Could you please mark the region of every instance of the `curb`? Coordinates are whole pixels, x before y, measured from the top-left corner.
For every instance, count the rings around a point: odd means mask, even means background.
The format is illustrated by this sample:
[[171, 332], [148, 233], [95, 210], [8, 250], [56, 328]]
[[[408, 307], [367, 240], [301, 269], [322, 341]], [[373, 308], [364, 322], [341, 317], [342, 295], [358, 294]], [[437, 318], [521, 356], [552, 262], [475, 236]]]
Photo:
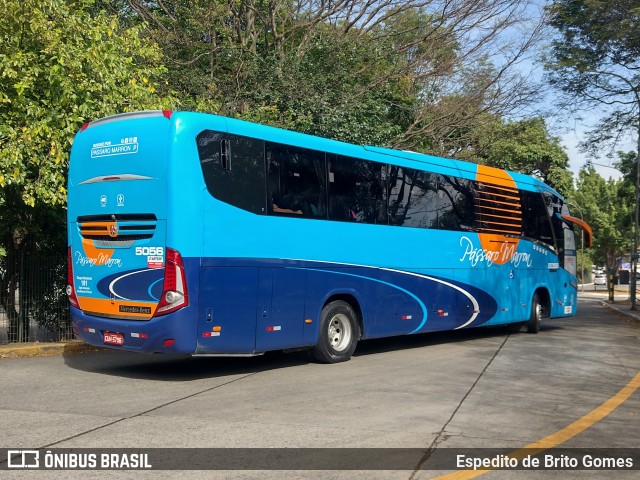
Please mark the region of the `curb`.
[[632, 319], [640, 323], [640, 310], [633, 311], [628, 308], [622, 308], [618, 305], [609, 303], [608, 301], [601, 301], [602, 306], [606, 308], [622, 315], [627, 318]]
[[52, 356], [83, 353], [91, 351], [99, 351], [103, 349], [92, 346], [84, 342], [75, 340], [75, 341], [51, 343], [42, 343], [36, 342], [32, 343], [3, 345], [0, 346], [0, 358], [16, 358], [40, 356]]

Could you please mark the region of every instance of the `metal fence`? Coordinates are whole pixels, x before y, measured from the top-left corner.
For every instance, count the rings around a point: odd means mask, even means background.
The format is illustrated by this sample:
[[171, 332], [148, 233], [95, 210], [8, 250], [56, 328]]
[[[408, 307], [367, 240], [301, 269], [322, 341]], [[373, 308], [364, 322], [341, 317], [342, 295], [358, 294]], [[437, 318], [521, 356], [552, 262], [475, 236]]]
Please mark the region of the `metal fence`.
[[70, 321], [68, 300], [65, 292], [66, 284], [66, 255], [51, 257], [40, 257], [26, 254], [9, 261], [5, 258], [0, 267], [0, 275], [2, 287], [0, 291], [0, 344], [27, 342], [56, 342], [74, 338]]

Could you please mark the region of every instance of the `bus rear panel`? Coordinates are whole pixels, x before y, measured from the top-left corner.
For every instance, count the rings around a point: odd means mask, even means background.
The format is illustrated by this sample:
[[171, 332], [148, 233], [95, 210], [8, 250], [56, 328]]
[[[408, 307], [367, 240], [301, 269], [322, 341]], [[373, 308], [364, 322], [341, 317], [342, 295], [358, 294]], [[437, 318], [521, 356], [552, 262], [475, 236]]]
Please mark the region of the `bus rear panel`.
[[194, 350], [193, 334], [173, 318], [177, 315], [188, 317], [188, 310], [182, 309], [189, 305], [185, 259], [167, 243], [167, 176], [172, 128], [168, 112], [142, 112], [111, 117], [86, 125], [76, 138], [72, 148], [69, 180], [68, 235], [68, 288], [73, 324], [78, 335], [93, 344], [159, 352], [166, 351], [190, 353]]

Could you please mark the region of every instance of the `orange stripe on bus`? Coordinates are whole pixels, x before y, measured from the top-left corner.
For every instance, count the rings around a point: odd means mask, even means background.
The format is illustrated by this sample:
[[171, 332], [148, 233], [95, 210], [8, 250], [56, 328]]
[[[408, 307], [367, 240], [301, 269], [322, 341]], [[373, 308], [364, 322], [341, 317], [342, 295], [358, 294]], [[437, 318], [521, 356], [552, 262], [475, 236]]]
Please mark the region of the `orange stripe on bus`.
[[[151, 318], [156, 309], [157, 303], [151, 303], [120, 300], [100, 299], [78, 296], [80, 308], [84, 311], [112, 316], [129, 317], [134, 317], [142, 319], [147, 319]], [[151, 309], [151, 314], [146, 314], [120, 311], [120, 306], [135, 307], [146, 307]]]
[[478, 165], [476, 180], [484, 183], [501, 186], [513, 189], [518, 189], [510, 174], [504, 170], [484, 165]]

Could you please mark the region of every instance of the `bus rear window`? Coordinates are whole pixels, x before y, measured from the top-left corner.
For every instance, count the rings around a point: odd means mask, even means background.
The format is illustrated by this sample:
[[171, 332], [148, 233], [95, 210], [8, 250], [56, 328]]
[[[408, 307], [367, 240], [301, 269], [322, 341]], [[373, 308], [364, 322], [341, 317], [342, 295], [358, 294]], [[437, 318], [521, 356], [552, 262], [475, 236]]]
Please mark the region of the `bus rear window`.
[[207, 189], [213, 197], [227, 203], [256, 214], [264, 214], [266, 205], [264, 163], [264, 141], [240, 136], [206, 130], [197, 135], [197, 144], [200, 161]]

